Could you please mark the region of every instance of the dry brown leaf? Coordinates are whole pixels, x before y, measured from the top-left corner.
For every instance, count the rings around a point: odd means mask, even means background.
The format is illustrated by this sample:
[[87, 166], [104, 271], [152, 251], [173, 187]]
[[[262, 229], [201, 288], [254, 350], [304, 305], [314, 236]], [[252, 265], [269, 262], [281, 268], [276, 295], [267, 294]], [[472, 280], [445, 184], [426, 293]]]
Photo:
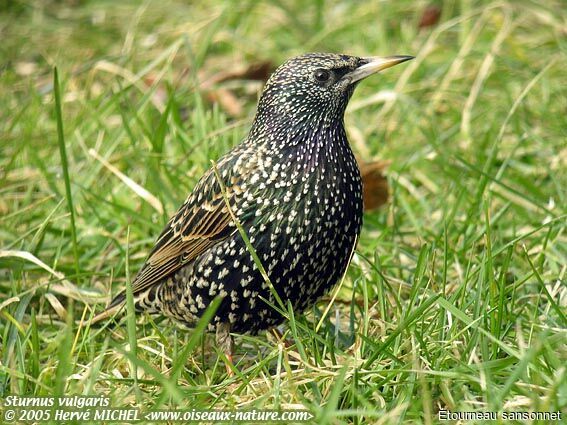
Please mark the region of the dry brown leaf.
[[224, 70], [207, 77], [205, 70], [200, 73], [200, 81], [201, 79], [200, 89], [206, 92], [206, 98], [213, 103], [218, 103], [227, 114], [233, 117], [240, 117], [243, 113], [243, 105], [241, 100], [232, 91], [225, 87], [221, 87], [215, 88], [215, 86], [221, 83], [233, 80], [266, 81], [274, 68], [272, 63], [268, 61], [259, 61], [241, 66], [228, 67], [228, 70]]
[[434, 26], [438, 23], [441, 16], [441, 7], [432, 4], [427, 6], [423, 12], [418, 25], [420, 29]]
[[233, 92], [228, 89], [224, 88], [219, 88], [209, 91], [206, 96], [208, 100], [213, 103], [218, 103], [226, 113], [233, 117], [238, 117], [242, 116], [243, 109], [242, 102], [235, 96]]
[[389, 164], [389, 161], [379, 161], [365, 162], [358, 158], [357, 159], [361, 173], [363, 190], [364, 211], [371, 211], [376, 209], [383, 205], [388, 201], [389, 191], [387, 180], [383, 173]]
[[[199, 89], [204, 93], [207, 100], [212, 103], [218, 103], [225, 112], [232, 117], [239, 117], [243, 115], [243, 103], [235, 93], [226, 87], [217, 87], [218, 84], [225, 82], [234, 80], [253, 81], [266, 81], [271, 73], [274, 69], [273, 62], [264, 60], [242, 65], [224, 66], [223, 70], [215, 73], [212, 73], [206, 69], [199, 70], [199, 81], [200, 79]], [[162, 84], [158, 84], [152, 97], [155, 102], [164, 105], [167, 101], [168, 94], [165, 88]], [[143, 77], [143, 83], [148, 87], [154, 85], [161, 76], [155, 72], [151, 72]], [[176, 81], [183, 81], [189, 72], [189, 68], [185, 68], [176, 75]]]
[[266, 81], [269, 77], [272, 71], [275, 69], [271, 61], [258, 61], [242, 66], [237, 66], [228, 70], [224, 70], [212, 75], [208, 78], [202, 79], [203, 83], [201, 85], [202, 88], [208, 88], [219, 83], [232, 80], [245, 80]]

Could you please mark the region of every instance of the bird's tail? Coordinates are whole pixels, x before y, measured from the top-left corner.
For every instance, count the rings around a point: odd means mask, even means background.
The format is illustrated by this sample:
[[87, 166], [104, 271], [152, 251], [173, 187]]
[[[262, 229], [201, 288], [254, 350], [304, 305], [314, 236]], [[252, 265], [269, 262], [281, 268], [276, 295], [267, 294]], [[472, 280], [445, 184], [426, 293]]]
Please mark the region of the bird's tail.
[[[159, 314], [161, 311], [159, 301], [160, 296], [155, 294], [162, 288], [158, 285], [154, 285], [144, 291], [133, 294], [134, 302], [134, 311], [139, 312], [145, 312], [151, 314]], [[92, 318], [89, 324], [94, 324], [98, 322], [114, 316], [120, 313], [124, 308], [126, 301], [126, 292], [124, 290], [114, 297], [108, 306], [103, 311]]]
[[116, 296], [114, 298], [108, 306], [100, 313], [93, 317], [90, 323], [91, 325], [103, 320], [107, 319], [117, 314], [124, 306], [126, 298], [126, 295], [123, 291]]

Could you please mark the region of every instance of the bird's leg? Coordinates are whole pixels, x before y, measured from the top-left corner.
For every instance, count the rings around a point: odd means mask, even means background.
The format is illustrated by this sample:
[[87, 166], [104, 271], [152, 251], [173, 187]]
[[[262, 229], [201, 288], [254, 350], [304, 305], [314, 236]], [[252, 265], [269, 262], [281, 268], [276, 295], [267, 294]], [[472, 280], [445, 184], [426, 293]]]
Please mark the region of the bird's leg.
[[227, 375], [230, 377], [234, 375], [233, 369], [231, 367], [233, 364], [233, 339], [230, 333], [230, 323], [224, 323], [222, 322], [217, 324], [216, 331], [216, 342], [218, 347], [223, 353], [227, 358], [229, 363], [226, 366]]

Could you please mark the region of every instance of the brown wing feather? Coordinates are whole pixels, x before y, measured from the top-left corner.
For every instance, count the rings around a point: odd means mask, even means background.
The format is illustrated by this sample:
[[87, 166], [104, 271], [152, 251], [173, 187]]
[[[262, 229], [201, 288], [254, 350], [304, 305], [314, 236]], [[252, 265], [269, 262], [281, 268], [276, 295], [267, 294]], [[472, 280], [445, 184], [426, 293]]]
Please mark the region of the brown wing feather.
[[[194, 259], [220, 240], [228, 236], [237, 229], [233, 226], [229, 226], [232, 220], [222, 195], [215, 195], [215, 201], [218, 199], [222, 202], [210, 202], [206, 204], [215, 206], [211, 209], [207, 209], [202, 205], [194, 205], [188, 213], [185, 209], [189, 206], [185, 203], [170, 221], [149, 256], [146, 262], [134, 280], [132, 288], [134, 294], [141, 292], [169, 275]], [[228, 190], [226, 194], [230, 197], [235, 193]]]

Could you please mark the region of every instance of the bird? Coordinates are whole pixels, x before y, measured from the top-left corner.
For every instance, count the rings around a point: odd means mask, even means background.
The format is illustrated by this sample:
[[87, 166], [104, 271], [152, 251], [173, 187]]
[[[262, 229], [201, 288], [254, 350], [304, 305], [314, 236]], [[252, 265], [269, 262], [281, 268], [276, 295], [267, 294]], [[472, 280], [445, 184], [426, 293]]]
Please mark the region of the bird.
[[[195, 324], [215, 298], [220, 297], [220, 303], [208, 325], [208, 331], [216, 333], [216, 342], [232, 363], [233, 334], [254, 334], [278, 326], [285, 318], [274, 306], [279, 301], [299, 312], [310, 307], [336, 284], [346, 271], [360, 235], [363, 216], [362, 182], [357, 162], [348, 141], [344, 123], [345, 109], [357, 85], [366, 77], [411, 59], [413, 56], [362, 57], [331, 53], [308, 53], [287, 60], [273, 72], [262, 91], [250, 131], [243, 141], [223, 156], [206, 171], [179, 209], [169, 220], [131, 284], [135, 311], [162, 315], [189, 326]], [[94, 317], [93, 322], [108, 318], [124, 307], [127, 294], [124, 290], [115, 296], [103, 312]]]

